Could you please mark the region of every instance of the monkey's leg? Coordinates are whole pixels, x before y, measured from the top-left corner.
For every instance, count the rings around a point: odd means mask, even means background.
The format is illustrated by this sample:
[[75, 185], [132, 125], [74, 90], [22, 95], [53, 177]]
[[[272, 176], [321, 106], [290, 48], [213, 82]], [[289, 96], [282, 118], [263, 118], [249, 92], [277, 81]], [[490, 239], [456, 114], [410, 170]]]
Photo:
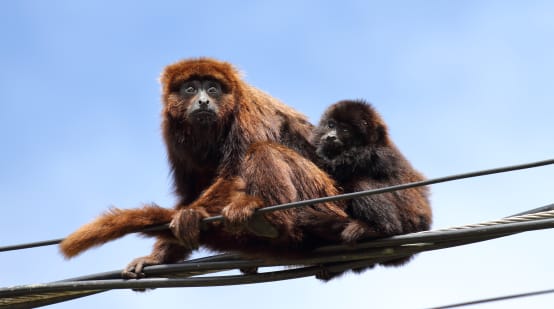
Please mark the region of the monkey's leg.
[[[261, 218], [257, 216], [253, 216], [254, 210], [264, 205], [261, 200], [252, 196], [245, 194], [244, 189], [244, 181], [239, 177], [235, 177], [228, 179], [220, 177], [209, 188], [204, 191], [198, 199], [191, 204], [183, 208], [178, 210], [170, 224], [170, 228], [175, 236], [183, 246], [190, 249], [198, 249], [201, 230], [211, 228], [221, 224], [216, 222], [206, 226], [201, 221], [202, 219], [222, 214], [225, 218], [224, 223], [228, 232], [232, 233], [246, 229], [258, 236], [271, 237], [276, 237], [277, 231]], [[232, 209], [237, 211], [227, 211]]]
[[[244, 183], [238, 192], [245, 192], [236, 195], [236, 199], [222, 210], [229, 221], [246, 221], [254, 214], [254, 210], [263, 206], [268, 206], [327, 196], [335, 195], [339, 192], [335, 187], [334, 182], [329, 176], [310, 161], [293, 150], [275, 143], [258, 143], [250, 147], [240, 168], [240, 177]], [[340, 234], [348, 222], [348, 216], [339, 203], [321, 203], [314, 205], [263, 214], [263, 217], [279, 230], [280, 234], [289, 235], [291, 241], [302, 242], [304, 238], [303, 234], [308, 234], [317, 241], [323, 244], [341, 241]]]
[[237, 232], [245, 229], [257, 236], [260, 236], [270, 238], [277, 238], [279, 233], [277, 229], [262, 215], [255, 214], [255, 210], [264, 206], [271, 206], [265, 204], [260, 198], [247, 194], [245, 181], [240, 177], [235, 177], [232, 182], [233, 182], [232, 190], [229, 199], [229, 203], [223, 208], [221, 213], [225, 219], [225, 224], [227, 229], [232, 232]]

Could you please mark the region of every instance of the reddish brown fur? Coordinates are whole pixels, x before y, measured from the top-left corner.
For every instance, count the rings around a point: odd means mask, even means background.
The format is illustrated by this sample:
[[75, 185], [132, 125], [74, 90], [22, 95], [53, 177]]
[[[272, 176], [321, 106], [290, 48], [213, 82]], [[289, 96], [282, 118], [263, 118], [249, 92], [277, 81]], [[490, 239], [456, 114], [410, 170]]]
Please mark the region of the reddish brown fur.
[[[309, 160], [315, 158], [314, 149], [308, 140], [313, 127], [304, 116], [274, 98], [242, 81], [239, 74], [230, 64], [206, 58], [180, 61], [167, 67], [161, 75], [163, 108], [162, 113], [162, 129], [175, 184], [175, 190], [179, 199], [170, 226], [176, 238], [160, 236], [151, 255], [131, 261], [124, 274], [127, 278], [141, 275], [143, 266], [164, 263], [171, 263], [187, 257], [200, 244], [216, 250], [235, 251], [268, 258], [275, 256], [296, 256], [322, 244], [341, 242], [341, 232], [350, 221], [341, 204], [325, 203], [302, 208], [272, 212], [259, 217], [253, 215], [255, 209], [265, 206], [338, 194], [333, 180]], [[179, 91], [181, 83], [191, 79], [215, 79], [222, 84], [224, 93], [217, 101], [217, 121], [200, 127], [191, 120], [188, 111], [191, 103], [182, 97]], [[133, 209], [121, 214], [121, 221], [104, 234], [87, 238], [71, 236], [62, 249], [65, 255], [72, 256], [89, 247], [112, 239], [135, 229], [140, 223], [134, 222]], [[224, 223], [214, 223], [202, 229], [201, 219], [220, 214], [226, 218]], [[77, 234], [93, 234], [102, 227], [97, 224], [102, 218], [80, 229]], [[146, 208], [146, 212], [154, 210]]]
[[175, 211], [152, 205], [137, 209], [132, 209], [124, 210], [116, 208], [112, 208], [108, 211], [100, 216], [95, 220], [81, 227], [62, 241], [59, 248], [68, 259], [92, 247], [100, 245], [110, 240], [116, 239], [133, 232], [136, 232], [146, 227], [166, 223], [170, 221]]

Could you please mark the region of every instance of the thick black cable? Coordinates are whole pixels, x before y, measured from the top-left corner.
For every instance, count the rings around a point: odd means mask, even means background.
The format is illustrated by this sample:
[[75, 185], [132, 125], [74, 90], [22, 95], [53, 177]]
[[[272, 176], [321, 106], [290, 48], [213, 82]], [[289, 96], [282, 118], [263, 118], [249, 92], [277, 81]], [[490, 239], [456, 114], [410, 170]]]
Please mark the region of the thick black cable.
[[[18, 309], [35, 308], [40, 307], [84, 297], [108, 291], [108, 289], [102, 289], [98, 290], [86, 290], [65, 292], [41, 293], [32, 293], [9, 299], [4, 297], [3, 301], [0, 297], [0, 309], [7, 306], [11, 309]], [[193, 259], [181, 262], [190, 267], [172, 269], [172, 266], [179, 264], [158, 265], [148, 267], [148, 275], [155, 277], [157, 275], [168, 278], [175, 277], [188, 277], [196, 275], [211, 273], [216, 272], [211, 269], [201, 271], [194, 265], [201, 263], [231, 261], [239, 261], [241, 257], [237, 254], [220, 254], [217, 255]], [[94, 280], [121, 279], [121, 270], [117, 270], [67, 279], [55, 282], [68, 282]], [[221, 269], [220, 271], [224, 271], [228, 269]]]
[[[71, 281], [60, 281], [51, 283], [12, 287], [0, 289], [0, 299], [5, 298], [23, 296], [30, 294], [60, 293], [114, 289], [135, 289], [177, 287], [193, 287], [220, 286], [268, 282], [300, 278], [314, 275], [323, 270], [337, 271], [357, 265], [351, 263], [356, 260], [365, 264], [367, 259], [374, 259], [371, 261], [377, 263], [422, 252], [441, 249], [490, 239], [490, 237], [485, 236], [469, 241], [456, 241], [448, 243], [433, 244], [429, 243], [418, 246], [412, 246], [382, 249], [373, 249], [356, 253], [352, 253], [350, 258], [344, 255], [336, 255], [333, 261], [338, 261], [327, 266], [323, 263], [318, 263], [314, 266], [309, 266], [293, 269], [246, 275], [236, 275], [173, 279], [169, 278], [146, 278], [138, 280], [122, 280], [118, 279]], [[342, 258], [344, 264], [340, 263]]]
[[[19, 308], [33, 308], [71, 300], [76, 298], [88, 296], [113, 289], [139, 288], [180, 287], [232, 285], [294, 279], [315, 275], [323, 270], [327, 272], [339, 272], [348, 270], [353, 268], [366, 266], [399, 258], [422, 252], [447, 248], [487, 240], [495, 237], [484, 237], [439, 244], [426, 244], [418, 246], [381, 249], [373, 249], [355, 254], [340, 255], [326, 258], [333, 263], [325, 263], [308, 266], [291, 271], [281, 271], [252, 275], [230, 276], [178, 279], [166, 279], [162, 281], [154, 279], [140, 279], [140, 283], [131, 283], [136, 281], [108, 280], [60, 281], [49, 284], [14, 287], [0, 290], [0, 307]], [[289, 263], [298, 265], [299, 261]], [[197, 283], [198, 279], [205, 280]], [[322, 263], [325, 259], [320, 260]]]
[[[462, 240], [467, 238], [483, 236], [506, 235], [529, 231], [544, 229], [554, 228], [554, 218], [550, 219], [544, 219], [529, 221], [508, 223], [490, 226], [484, 226], [465, 229], [449, 230], [422, 232], [384, 238], [366, 242], [359, 243], [355, 248], [373, 248], [400, 245], [406, 245], [412, 243], [421, 243], [430, 242], [435, 243], [454, 240]], [[319, 252], [348, 251], [350, 247], [343, 245], [321, 247], [314, 252]]]
[[[424, 251], [428, 248], [442, 248], [464, 243], [470, 243], [521, 232], [554, 227], [554, 219], [542, 219], [533, 221], [508, 223], [495, 226], [479, 227], [460, 230], [417, 233], [388, 238], [383, 240], [376, 240], [358, 244], [351, 252], [345, 251], [339, 246], [334, 247], [333, 250], [316, 250], [313, 257], [301, 259], [268, 263], [259, 260], [241, 261], [223, 261], [192, 263], [152, 266], [145, 269], [148, 275], [149, 269], [164, 268], [170, 272], [183, 271], [217, 270], [256, 266], [263, 266], [321, 264], [341, 261], [364, 260], [369, 258], [392, 257], [399, 255], [408, 255]], [[4, 288], [0, 296], [7, 292]], [[65, 280], [55, 283], [69, 282]]]
[[[352, 258], [349, 252], [365, 249], [372, 249], [430, 243], [442, 243], [454, 241], [478, 241], [484, 237], [488, 239], [502, 237], [522, 232], [550, 228], [554, 228], [554, 218], [520, 222], [505, 223], [491, 226], [484, 226], [461, 229], [431, 231], [401, 235], [358, 243], [356, 246], [346, 245], [338, 245], [326, 246], [316, 249], [307, 258], [290, 260], [279, 259], [279, 261], [268, 262], [260, 260], [245, 260], [238, 254], [223, 254], [180, 262], [175, 264], [148, 266], [144, 270], [148, 277], [156, 276], [181, 275], [194, 275], [208, 271], [260, 266], [305, 265], [331, 262], [337, 260], [332, 254], [344, 256], [348, 259]], [[63, 281], [73, 281], [111, 279], [120, 278], [121, 270], [68, 279]], [[535, 209], [544, 209], [543, 206]]]
[[[370, 190], [349, 193], [326, 197], [300, 201], [265, 207], [257, 210], [256, 212], [263, 213], [280, 210], [284, 210], [292, 208], [310, 205], [319, 203], [336, 201], [356, 198], [371, 195], [384, 193], [412, 188], [462, 179], [506, 172], [537, 167], [547, 165], [554, 164], [554, 159], [550, 159], [529, 163], [509, 166], [453, 175], [421, 181], [403, 184]], [[0, 247], [0, 252], [32, 248], [37, 247], [58, 244], [64, 239], [62, 238], [44, 241]], [[206, 223], [223, 220], [223, 216], [219, 215], [202, 220]], [[159, 226], [151, 227], [145, 230], [152, 231], [167, 229], [167, 223]]]
[[0, 252], [7, 251], [11, 251], [25, 249], [46, 246], [59, 244], [64, 239], [62, 238], [58, 239], [55, 239], [43, 241], [27, 243], [14, 245], [11, 245], [0, 247]]
[[[144, 271], [149, 276], [166, 276], [170, 274], [177, 274], [190, 272], [192, 270], [199, 272], [203, 270], [212, 270], [213, 268], [202, 267], [207, 263], [245, 261], [239, 254], [229, 254], [225, 253], [212, 256], [205, 257], [187, 260], [172, 264], [165, 264], [145, 267]], [[111, 279], [121, 279], [121, 269], [89, 275], [81, 276], [62, 280], [57, 282], [74, 281], [96, 280]], [[227, 265], [223, 265], [223, 270], [228, 269]]]
[[[265, 207], [257, 210], [257, 212], [262, 213], [293, 208], [297, 207], [310, 205], [318, 203], [330, 202], [355, 198], [365, 196], [390, 192], [440, 183], [456, 180], [500, 173], [512, 171], [537, 167], [547, 165], [554, 164], [554, 159], [549, 159], [530, 163], [490, 169], [473, 172], [458, 174], [426, 180], [397, 185], [377, 189], [348, 193], [332, 196], [300, 201]], [[223, 216], [220, 215], [204, 219], [204, 222], [210, 222], [224, 220]]]

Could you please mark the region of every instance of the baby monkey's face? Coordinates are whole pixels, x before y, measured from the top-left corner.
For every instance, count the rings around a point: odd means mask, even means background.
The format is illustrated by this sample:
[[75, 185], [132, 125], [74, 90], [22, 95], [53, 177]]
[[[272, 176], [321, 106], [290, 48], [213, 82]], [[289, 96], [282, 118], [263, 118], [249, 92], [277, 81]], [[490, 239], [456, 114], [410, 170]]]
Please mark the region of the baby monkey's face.
[[378, 147], [388, 146], [388, 141], [386, 127], [383, 121], [374, 109], [367, 102], [360, 100], [344, 100], [329, 106], [323, 115], [318, 126], [314, 129], [311, 140], [312, 144], [316, 147], [316, 151], [317, 155], [324, 159], [334, 159], [338, 156], [344, 156], [353, 159], [360, 150]]
[[317, 154], [322, 157], [331, 159], [352, 147], [357, 145], [357, 143], [359, 132], [356, 132], [356, 128], [349, 123], [336, 121], [335, 119], [323, 119], [315, 130], [314, 139], [314, 143], [316, 147]]

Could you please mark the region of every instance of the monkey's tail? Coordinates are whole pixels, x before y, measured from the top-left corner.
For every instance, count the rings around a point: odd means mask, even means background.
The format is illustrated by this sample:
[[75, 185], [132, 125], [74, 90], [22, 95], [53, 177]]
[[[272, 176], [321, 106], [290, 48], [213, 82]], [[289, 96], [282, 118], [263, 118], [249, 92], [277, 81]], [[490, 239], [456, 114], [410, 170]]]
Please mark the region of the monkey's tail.
[[[91, 222], [84, 225], [64, 239], [60, 244], [61, 253], [67, 258], [71, 258], [92, 247], [97, 246], [124, 236], [129, 233], [138, 232], [143, 229], [155, 225], [169, 223], [176, 210], [163, 208], [156, 205], [148, 205], [141, 208], [131, 209], [124, 209], [112, 208]], [[171, 233], [167, 231], [143, 232], [142, 234], [148, 236], [162, 236]]]

